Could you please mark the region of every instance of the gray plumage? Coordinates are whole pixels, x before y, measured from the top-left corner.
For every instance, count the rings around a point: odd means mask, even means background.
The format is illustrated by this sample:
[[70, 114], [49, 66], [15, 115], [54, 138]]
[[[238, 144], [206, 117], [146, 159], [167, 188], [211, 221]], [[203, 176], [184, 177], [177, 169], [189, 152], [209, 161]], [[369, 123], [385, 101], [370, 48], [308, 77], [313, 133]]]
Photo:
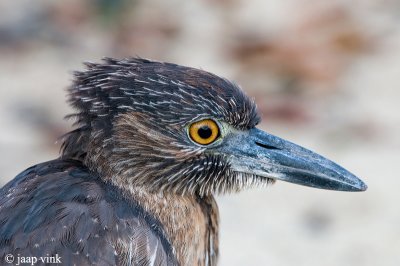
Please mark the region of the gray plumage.
[[257, 185], [263, 185], [279, 180], [318, 188], [351, 191], [363, 191], [367, 186], [351, 173], [334, 163], [306, 149], [257, 129], [260, 120], [255, 103], [246, 96], [236, 84], [204, 71], [172, 64], [133, 58], [119, 60], [106, 58], [102, 64], [87, 63], [85, 72], [75, 72], [75, 79], [69, 90], [69, 102], [77, 112], [69, 116], [75, 119], [75, 129], [64, 136], [60, 158], [31, 167], [17, 176], [0, 190], [0, 256], [3, 260], [8, 253], [17, 256], [61, 256], [63, 265], [216, 265], [218, 258], [218, 209], [213, 196], [218, 193], [232, 192]]

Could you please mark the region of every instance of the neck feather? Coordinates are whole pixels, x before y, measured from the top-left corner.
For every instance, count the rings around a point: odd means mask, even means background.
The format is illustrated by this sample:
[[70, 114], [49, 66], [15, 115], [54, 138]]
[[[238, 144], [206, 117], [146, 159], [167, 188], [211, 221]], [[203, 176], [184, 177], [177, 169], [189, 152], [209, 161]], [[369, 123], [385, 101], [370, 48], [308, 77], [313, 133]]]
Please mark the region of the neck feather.
[[195, 265], [204, 266], [217, 264], [218, 250], [218, 208], [213, 196], [201, 197], [190, 195], [185, 196], [164, 192], [155, 193], [146, 191], [145, 189], [136, 187], [127, 189], [127, 196], [132, 198], [136, 201], [148, 212], [154, 215], [155, 218], [161, 222], [173, 248], [175, 254], [181, 265]]

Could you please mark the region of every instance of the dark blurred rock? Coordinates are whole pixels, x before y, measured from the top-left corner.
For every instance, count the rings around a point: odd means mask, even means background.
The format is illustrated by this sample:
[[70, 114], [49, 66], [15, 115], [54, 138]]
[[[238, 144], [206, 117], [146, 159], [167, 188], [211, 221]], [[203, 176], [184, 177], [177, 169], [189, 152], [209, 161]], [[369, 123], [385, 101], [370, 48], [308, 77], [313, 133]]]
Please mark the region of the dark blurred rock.
[[263, 121], [270, 123], [271, 121], [278, 122], [282, 122], [293, 125], [296, 124], [306, 124], [312, 122], [315, 118], [311, 115], [312, 111], [309, 107], [307, 108], [306, 100], [302, 100], [300, 97], [296, 97], [289, 95], [282, 94], [278, 95], [274, 94], [265, 95], [260, 92], [252, 94], [257, 99], [257, 107], [263, 118]]
[[320, 208], [314, 208], [309, 210], [304, 214], [303, 219], [303, 225], [308, 232], [314, 236], [320, 236], [328, 232], [330, 229], [332, 225], [332, 218], [329, 214], [329, 212], [324, 210]]
[[318, 88], [323, 95], [330, 91], [338, 88], [337, 83], [354, 58], [371, 49], [374, 43], [367, 29], [346, 9], [338, 5], [322, 8], [310, 6], [300, 10], [297, 18], [288, 20], [288, 26], [284, 28], [277, 34], [272, 35], [255, 29], [239, 29], [234, 42], [230, 47], [229, 54], [240, 67], [237, 75], [251, 75], [256, 72], [267, 79], [292, 80], [291, 86], [305, 90]]

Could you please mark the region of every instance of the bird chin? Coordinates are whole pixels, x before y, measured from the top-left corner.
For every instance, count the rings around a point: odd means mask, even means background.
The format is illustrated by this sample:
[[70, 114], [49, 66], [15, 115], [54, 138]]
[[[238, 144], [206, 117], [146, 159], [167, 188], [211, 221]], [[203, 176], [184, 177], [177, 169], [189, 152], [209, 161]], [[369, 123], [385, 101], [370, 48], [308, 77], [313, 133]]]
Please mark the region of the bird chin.
[[276, 179], [270, 176], [257, 174], [248, 172], [238, 171], [234, 171], [236, 184], [234, 191], [240, 191], [245, 189], [258, 188], [263, 188], [273, 184], [276, 182]]

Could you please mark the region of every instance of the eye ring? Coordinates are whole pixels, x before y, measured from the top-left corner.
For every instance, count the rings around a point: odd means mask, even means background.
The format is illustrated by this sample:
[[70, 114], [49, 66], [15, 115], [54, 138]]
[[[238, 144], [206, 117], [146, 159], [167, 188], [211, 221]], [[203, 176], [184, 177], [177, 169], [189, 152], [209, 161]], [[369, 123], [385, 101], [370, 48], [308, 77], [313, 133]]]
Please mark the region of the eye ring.
[[208, 145], [214, 142], [220, 135], [220, 130], [218, 125], [214, 120], [210, 119], [206, 119], [195, 122], [189, 126], [189, 135], [192, 141], [198, 144], [203, 145]]

